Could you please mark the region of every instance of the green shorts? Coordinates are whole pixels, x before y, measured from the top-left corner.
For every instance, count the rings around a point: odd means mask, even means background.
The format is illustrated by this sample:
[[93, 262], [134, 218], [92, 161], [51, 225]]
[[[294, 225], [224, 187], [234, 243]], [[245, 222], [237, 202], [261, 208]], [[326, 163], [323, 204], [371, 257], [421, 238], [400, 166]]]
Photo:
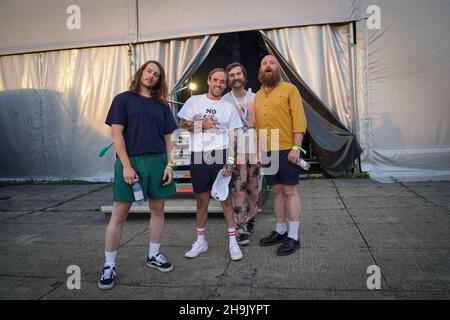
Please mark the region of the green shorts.
[[[165, 199], [176, 193], [176, 188], [174, 180], [167, 186], [163, 186], [162, 183], [163, 174], [167, 164], [167, 158], [165, 154], [147, 154], [149, 155], [131, 156], [130, 161], [132, 166], [139, 178], [139, 180], [143, 189], [145, 200], [150, 199], [156, 200]], [[113, 201], [122, 202], [134, 202], [134, 197], [131, 185], [126, 183], [123, 178], [123, 166], [120, 159], [116, 159], [114, 166], [113, 199]]]

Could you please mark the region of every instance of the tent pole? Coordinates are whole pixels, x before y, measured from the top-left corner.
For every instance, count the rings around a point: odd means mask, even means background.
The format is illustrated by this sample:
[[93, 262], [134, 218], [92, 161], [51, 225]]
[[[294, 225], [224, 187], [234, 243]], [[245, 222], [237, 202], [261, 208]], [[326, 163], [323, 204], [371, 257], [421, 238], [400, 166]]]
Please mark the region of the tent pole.
[[[356, 25], [355, 21], [350, 24], [350, 35], [349, 39], [350, 49], [351, 73], [352, 93], [352, 132], [359, 141], [359, 130], [357, 125], [358, 113], [357, 99], [356, 80], [356, 73], [355, 52], [355, 48], [357, 44]], [[355, 164], [354, 173], [356, 174], [361, 172], [360, 161], [360, 156], [355, 160]]]
[[134, 73], [133, 67], [135, 63], [135, 52], [133, 44], [129, 43], [128, 46], [128, 53], [129, 71], [129, 78], [131, 78], [131, 77]]

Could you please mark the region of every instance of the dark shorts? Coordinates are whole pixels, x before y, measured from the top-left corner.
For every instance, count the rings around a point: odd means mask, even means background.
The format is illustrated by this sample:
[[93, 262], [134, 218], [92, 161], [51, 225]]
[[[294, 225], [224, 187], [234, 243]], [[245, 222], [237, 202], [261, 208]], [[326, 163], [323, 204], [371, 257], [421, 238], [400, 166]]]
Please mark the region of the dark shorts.
[[[206, 192], [211, 191], [215, 180], [219, 172], [224, 166], [226, 162], [227, 158], [227, 150], [223, 149], [224, 150], [215, 150], [208, 152], [191, 152], [191, 158], [190, 167], [191, 179], [194, 193], [202, 193]], [[232, 182], [230, 182], [231, 187]]]
[[[150, 154], [148, 155], [133, 156], [129, 157], [132, 166], [139, 178], [139, 180], [143, 189], [145, 199], [151, 199], [156, 200], [165, 199], [176, 193], [176, 188], [174, 180], [167, 186], [163, 186], [162, 183], [163, 174], [167, 164], [167, 159], [165, 154]], [[134, 197], [132, 187], [123, 180], [123, 167], [120, 160], [117, 158], [114, 167], [113, 201], [122, 202], [134, 202]]]
[[[276, 185], [299, 185], [299, 176], [302, 171], [300, 167], [288, 161], [288, 155], [291, 150], [286, 150], [284, 151], [273, 151], [266, 154], [266, 157], [273, 158], [271, 157], [276, 157], [278, 152], [279, 160], [279, 166], [277, 172], [274, 174], [268, 175], [264, 174], [267, 184], [271, 186]], [[273, 163], [271, 162], [263, 165], [263, 173], [265, 168], [269, 167]]]

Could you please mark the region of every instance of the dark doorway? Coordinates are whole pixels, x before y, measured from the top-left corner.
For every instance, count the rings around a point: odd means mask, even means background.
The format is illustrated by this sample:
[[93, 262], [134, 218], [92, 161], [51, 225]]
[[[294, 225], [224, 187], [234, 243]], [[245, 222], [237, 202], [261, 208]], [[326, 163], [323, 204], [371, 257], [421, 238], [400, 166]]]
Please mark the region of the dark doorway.
[[[243, 32], [224, 34], [220, 35], [217, 41], [205, 60], [196, 72], [191, 76], [190, 80], [196, 83], [199, 89], [193, 94], [202, 94], [207, 92], [207, 77], [209, 72], [213, 69], [218, 67], [225, 68], [229, 64], [233, 62], [239, 62], [243, 64], [247, 70], [248, 78], [247, 88], [251, 88], [254, 93], [259, 90], [260, 85], [257, 79], [260, 61], [265, 55], [269, 54], [263, 41], [258, 31], [249, 31]], [[184, 91], [184, 96], [180, 96], [180, 101], [185, 101], [189, 96], [189, 92]], [[227, 88], [224, 94], [231, 90]]]

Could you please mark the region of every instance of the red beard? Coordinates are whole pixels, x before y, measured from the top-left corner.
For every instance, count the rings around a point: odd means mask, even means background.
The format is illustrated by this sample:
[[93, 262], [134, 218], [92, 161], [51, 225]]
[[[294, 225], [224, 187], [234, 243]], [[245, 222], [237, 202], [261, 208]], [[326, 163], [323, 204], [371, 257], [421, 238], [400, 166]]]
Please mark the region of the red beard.
[[[278, 70], [268, 69], [267, 68], [264, 72], [260, 69], [258, 73], [258, 79], [261, 84], [269, 87], [273, 87], [282, 79]], [[272, 73], [271, 75], [266, 74], [268, 71]]]

